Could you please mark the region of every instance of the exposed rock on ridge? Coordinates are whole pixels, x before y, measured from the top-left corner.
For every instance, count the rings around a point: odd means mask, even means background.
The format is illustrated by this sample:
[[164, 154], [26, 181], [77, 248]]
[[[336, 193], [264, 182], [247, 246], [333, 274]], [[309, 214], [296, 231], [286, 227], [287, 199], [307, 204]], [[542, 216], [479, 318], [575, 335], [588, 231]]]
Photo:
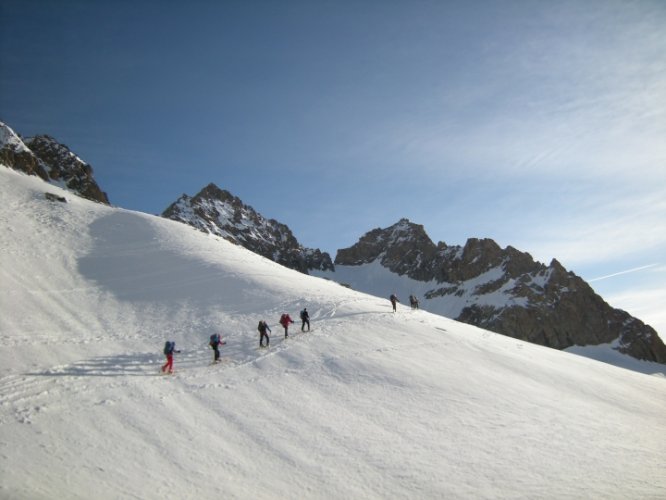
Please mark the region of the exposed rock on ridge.
[[367, 233], [353, 247], [338, 250], [334, 264], [347, 265], [358, 265], [379, 260], [382, 265], [398, 275], [407, 275], [415, 280], [428, 281], [432, 274], [432, 263], [437, 254], [438, 249], [426, 234], [423, 226], [410, 223], [407, 219], [403, 219], [389, 229], [375, 229]]
[[69, 190], [79, 193], [82, 197], [109, 205], [108, 195], [100, 189], [94, 178], [92, 167], [77, 156], [66, 146], [59, 143], [49, 135], [41, 135], [25, 140], [26, 144], [30, 149], [48, 168], [50, 181], [64, 183]]
[[188, 224], [202, 231], [217, 235], [285, 266], [307, 274], [311, 270], [333, 270], [334, 268], [330, 255], [317, 249], [303, 248], [287, 226], [272, 219], [267, 219], [227, 191], [222, 189], [211, 183], [193, 197], [184, 194], [162, 213], [163, 217]]
[[105, 204], [110, 204], [107, 195], [100, 189], [93, 176], [93, 170], [91, 166], [82, 160], [66, 147], [51, 137], [44, 135], [23, 140], [9, 127], [0, 121], [0, 163], [19, 171], [38, 176], [44, 180], [60, 186], [76, 193], [85, 198]]
[[421, 226], [404, 219], [387, 229], [375, 229], [367, 233], [352, 247], [338, 251], [335, 262], [339, 266], [356, 266], [377, 261], [393, 273], [428, 283], [422, 306], [428, 310], [428, 302], [442, 301], [448, 304], [447, 310], [456, 310], [455, 319], [516, 338], [559, 349], [564, 349], [576, 345], [593, 345], [614, 343], [615, 349], [639, 359], [666, 363], [666, 348], [654, 329], [624, 311], [611, 307], [582, 279], [566, 269], [555, 259], [547, 266], [534, 260], [528, 253], [521, 252], [510, 246], [502, 250], [492, 239], [469, 239], [464, 246], [448, 246], [442, 242], [434, 245]]

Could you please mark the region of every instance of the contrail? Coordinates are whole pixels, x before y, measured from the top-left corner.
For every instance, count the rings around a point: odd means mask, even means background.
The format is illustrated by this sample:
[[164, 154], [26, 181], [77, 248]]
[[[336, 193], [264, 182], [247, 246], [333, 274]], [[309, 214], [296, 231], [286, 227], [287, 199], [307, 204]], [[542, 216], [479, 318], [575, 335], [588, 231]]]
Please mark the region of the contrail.
[[651, 264], [639, 267], [630, 269], [603, 276], [588, 280], [588, 283], [598, 281], [617, 276], [631, 273], [639, 271], [656, 266], [658, 264]]

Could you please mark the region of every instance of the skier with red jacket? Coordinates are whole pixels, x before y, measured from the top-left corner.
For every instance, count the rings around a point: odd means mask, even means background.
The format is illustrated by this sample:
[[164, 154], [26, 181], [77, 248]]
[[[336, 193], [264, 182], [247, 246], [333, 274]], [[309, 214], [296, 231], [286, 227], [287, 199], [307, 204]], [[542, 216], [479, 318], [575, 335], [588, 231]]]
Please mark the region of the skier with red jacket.
[[175, 349], [175, 341], [166, 341], [163, 352], [166, 357], [166, 362], [161, 368], [162, 373], [166, 373], [173, 374], [173, 353], [180, 353], [180, 351]]
[[283, 326], [285, 333], [285, 338], [288, 338], [288, 328], [290, 323], [295, 323], [287, 313], [283, 313], [280, 318], [279, 323]]

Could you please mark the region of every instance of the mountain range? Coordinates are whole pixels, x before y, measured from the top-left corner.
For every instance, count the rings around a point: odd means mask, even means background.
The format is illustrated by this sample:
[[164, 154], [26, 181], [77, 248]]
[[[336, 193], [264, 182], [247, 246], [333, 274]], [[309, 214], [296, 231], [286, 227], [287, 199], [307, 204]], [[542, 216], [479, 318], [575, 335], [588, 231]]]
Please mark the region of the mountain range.
[[[193, 196], [183, 195], [165, 210], [161, 216], [187, 224], [201, 231], [218, 236], [291, 269], [333, 280], [360, 291], [386, 297], [392, 292], [401, 297], [414, 296], [425, 310], [511, 337], [558, 349], [585, 346], [607, 345], [619, 352], [641, 360], [666, 363], [666, 347], [654, 329], [629, 314], [606, 303], [584, 280], [565, 268], [554, 258], [549, 265], [535, 261], [529, 254], [510, 247], [502, 248], [491, 239], [470, 238], [463, 246], [433, 243], [422, 226], [403, 219], [390, 227], [374, 229], [363, 235], [355, 245], [338, 251], [334, 261], [327, 252], [303, 247], [285, 224], [265, 217], [227, 191], [210, 184]], [[7, 126], [0, 123], [0, 161], [9, 167], [35, 175], [73, 191], [88, 199], [108, 204], [108, 198], [95, 183], [91, 167], [67, 148], [48, 136], [39, 136], [24, 141]]]
[[[655, 330], [627, 313], [608, 305], [582, 278], [564, 268], [555, 258], [548, 265], [535, 261], [529, 254], [510, 247], [502, 248], [491, 239], [470, 238], [463, 246], [432, 242], [422, 226], [404, 219], [390, 227], [369, 231], [352, 247], [338, 251], [335, 261], [335, 274], [342, 275], [352, 287], [368, 292], [379, 293], [373, 282], [383, 282], [378, 277], [378, 271], [403, 278], [394, 287], [402, 296], [415, 295], [423, 308], [472, 325], [523, 340], [558, 349], [589, 345], [610, 344], [619, 351], [639, 359], [666, 363], [666, 348]], [[334, 273], [317, 273], [335, 279]]]

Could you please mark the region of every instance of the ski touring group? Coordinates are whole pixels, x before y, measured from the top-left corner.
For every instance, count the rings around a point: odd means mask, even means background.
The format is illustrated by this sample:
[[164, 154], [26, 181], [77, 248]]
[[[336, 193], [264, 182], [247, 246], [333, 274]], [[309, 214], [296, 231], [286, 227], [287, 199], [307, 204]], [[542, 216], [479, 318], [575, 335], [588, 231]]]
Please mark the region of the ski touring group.
[[[161, 373], [174, 374], [173, 361], [173, 355], [181, 352], [175, 349], [175, 341], [166, 341], [163, 351], [166, 358], [166, 362], [161, 368]], [[210, 336], [209, 345], [213, 351], [213, 363], [220, 363], [220, 346], [226, 345], [226, 342], [222, 340], [220, 333], [215, 333]], [[273, 333], [265, 320], [260, 320], [257, 329], [259, 333], [259, 344], [260, 348], [268, 348], [270, 341], [269, 333]], [[284, 328], [284, 339], [289, 338], [289, 325], [295, 323], [288, 313], [283, 313], [279, 320], [279, 324]], [[299, 314], [301, 321], [301, 332], [310, 331], [310, 318], [306, 307]]]
[[[166, 358], [166, 362], [161, 368], [161, 372], [171, 374], [174, 372], [173, 365], [173, 354], [181, 352], [175, 349], [175, 341], [166, 341], [163, 352]], [[260, 320], [257, 327], [259, 335], [259, 348], [269, 348], [270, 340], [271, 329], [265, 320]], [[220, 346], [226, 345], [226, 342], [222, 340], [219, 333], [215, 333], [210, 336], [209, 345], [213, 351], [213, 363], [220, 363]], [[284, 313], [280, 316], [279, 323], [284, 330], [284, 339], [289, 339], [289, 326], [295, 322], [288, 313]], [[301, 322], [301, 332], [310, 332], [310, 318], [306, 307], [299, 314]], [[392, 293], [389, 298], [394, 314], [397, 310], [397, 303], [400, 302], [396, 293]], [[410, 305], [412, 309], [419, 309], [419, 302], [417, 296], [409, 295]]]

